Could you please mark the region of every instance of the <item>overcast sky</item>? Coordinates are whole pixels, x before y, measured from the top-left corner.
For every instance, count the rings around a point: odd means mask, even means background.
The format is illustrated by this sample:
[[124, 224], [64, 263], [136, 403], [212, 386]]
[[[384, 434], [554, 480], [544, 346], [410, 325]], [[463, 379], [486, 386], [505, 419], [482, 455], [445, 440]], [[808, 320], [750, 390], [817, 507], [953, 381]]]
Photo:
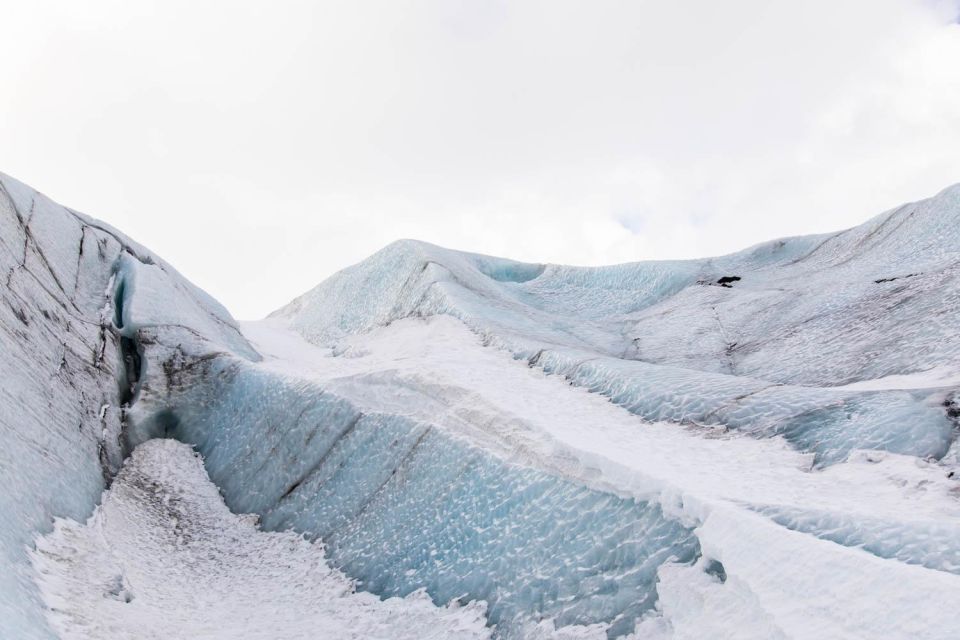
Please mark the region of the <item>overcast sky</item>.
[[263, 316], [333, 273], [403, 236], [527, 261], [593, 264], [726, 253], [770, 238], [845, 228], [902, 202], [931, 195], [960, 179], [960, 0], [649, 1], [513, 2], [470, 0], [331, 2], [0, 0], [0, 169], [71, 207], [108, 221], [156, 251], [245, 320]]

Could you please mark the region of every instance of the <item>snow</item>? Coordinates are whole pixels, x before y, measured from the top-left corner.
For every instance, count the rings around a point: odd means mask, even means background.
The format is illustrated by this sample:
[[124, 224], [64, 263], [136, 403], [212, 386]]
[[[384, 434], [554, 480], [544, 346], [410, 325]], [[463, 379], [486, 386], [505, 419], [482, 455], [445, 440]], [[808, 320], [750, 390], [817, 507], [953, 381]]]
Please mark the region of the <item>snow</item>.
[[38, 540], [32, 559], [54, 628], [63, 640], [99, 640], [103, 638], [309, 639], [316, 638], [446, 639], [489, 638], [482, 604], [437, 608], [421, 593], [385, 600], [356, 590], [351, 580], [327, 565], [322, 545], [311, 543], [294, 534], [260, 532], [250, 517], [231, 514], [205, 472], [201, 461], [188, 446], [171, 440], [153, 440], [135, 450], [87, 524], [58, 519], [53, 532]]
[[[724, 257], [692, 261], [648, 262], [589, 268], [526, 264], [449, 250], [414, 241], [400, 241], [329, 279], [274, 314], [315, 344], [334, 348], [339, 341], [406, 317], [448, 314], [459, 319], [491, 345], [605, 395], [643, 418], [742, 429], [759, 436], [783, 435], [798, 448], [816, 453], [818, 465], [841, 461], [854, 449], [873, 448], [922, 457], [944, 458], [953, 439], [954, 426], [942, 409], [954, 376], [919, 387], [855, 385], [859, 382], [934, 370], [958, 370], [960, 322], [960, 185], [927, 200], [902, 206], [853, 229], [834, 234], [777, 240]], [[741, 277], [729, 287], [717, 285], [722, 276]], [[500, 273], [521, 273], [524, 277], [504, 278]]]
[[[293, 530], [326, 542], [332, 562], [373, 593], [400, 597], [423, 588], [438, 606], [453, 599], [488, 602], [488, 619], [504, 636], [513, 637], [525, 626], [549, 618], [561, 626], [617, 622], [613, 631], [626, 631], [656, 604], [656, 570], [664, 561], [691, 562], [698, 554], [697, 540], [684, 524], [664, 516], [659, 504], [592, 488], [533, 466], [510, 462], [442, 427], [436, 420], [414, 419], [398, 405], [377, 403], [359, 408], [331, 385], [322, 385], [240, 360], [216, 360], [172, 383], [176, 400], [170, 401], [170, 387], [143, 386], [134, 416], [162, 405], [160, 421], [142, 420], [140, 430], [194, 444], [205, 459], [206, 468], [233, 512], [257, 512], [267, 530]], [[369, 399], [392, 395], [374, 392]]]
[[[879, 452], [855, 453], [849, 460], [820, 471], [810, 471], [810, 455], [797, 452], [780, 440], [762, 440], [663, 423], [645, 423], [600, 397], [532, 368], [521, 366], [506, 353], [488, 348], [460, 322], [448, 317], [402, 320], [350, 340], [340, 356], [306, 343], [276, 319], [244, 325], [244, 330], [266, 358], [260, 367], [300, 380], [306, 377], [365, 408], [388, 403], [390, 410], [432, 422], [508, 459], [575, 478], [589, 486], [661, 502], [666, 514], [694, 526], [704, 558], [694, 566], [662, 565], [656, 590], [671, 637], [699, 638], [729, 631], [712, 613], [716, 611], [736, 612], [729, 620], [744, 619], [735, 637], [854, 638], [955, 637], [960, 628], [960, 614], [951, 603], [960, 597], [960, 576], [955, 575], [960, 527], [960, 488], [938, 465], [911, 457]], [[721, 561], [728, 580], [722, 585], [706, 577], [706, 560]], [[804, 527], [784, 519], [784, 513], [803, 520]]]

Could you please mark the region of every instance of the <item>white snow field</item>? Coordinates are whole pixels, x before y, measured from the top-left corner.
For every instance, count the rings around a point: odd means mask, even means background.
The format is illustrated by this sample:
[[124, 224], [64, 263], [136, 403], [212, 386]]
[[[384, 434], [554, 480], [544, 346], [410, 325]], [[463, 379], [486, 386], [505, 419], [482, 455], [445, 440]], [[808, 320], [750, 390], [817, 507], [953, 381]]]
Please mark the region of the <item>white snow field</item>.
[[0, 492], [0, 638], [340, 638], [960, 638], [960, 285], [960, 186], [836, 234], [775, 241], [723, 258], [585, 268], [525, 264], [403, 240], [334, 276], [264, 321], [242, 325], [158, 257], [109, 228], [51, 202], [13, 179], [0, 175], [1, 266], [7, 279], [0, 314], [2, 349]]

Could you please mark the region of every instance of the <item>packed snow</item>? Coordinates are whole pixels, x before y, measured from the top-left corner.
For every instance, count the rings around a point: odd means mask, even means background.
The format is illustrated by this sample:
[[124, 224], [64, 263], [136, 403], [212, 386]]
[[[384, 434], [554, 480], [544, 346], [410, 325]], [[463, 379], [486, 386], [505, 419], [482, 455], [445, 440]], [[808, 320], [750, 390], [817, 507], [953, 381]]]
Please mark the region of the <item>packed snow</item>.
[[1, 266], [7, 277], [0, 323], [6, 383], [0, 398], [0, 479], [15, 490], [0, 496], [0, 554], [9, 570], [0, 575], [0, 638], [264, 637], [727, 638], [957, 638], [960, 632], [960, 453], [956, 439], [960, 412], [960, 186], [891, 211], [843, 233], [779, 240], [721, 258], [587, 268], [526, 264], [404, 240], [337, 274], [264, 321], [238, 325], [222, 307], [159, 258], [111, 228], [57, 205], [20, 183], [0, 175]]

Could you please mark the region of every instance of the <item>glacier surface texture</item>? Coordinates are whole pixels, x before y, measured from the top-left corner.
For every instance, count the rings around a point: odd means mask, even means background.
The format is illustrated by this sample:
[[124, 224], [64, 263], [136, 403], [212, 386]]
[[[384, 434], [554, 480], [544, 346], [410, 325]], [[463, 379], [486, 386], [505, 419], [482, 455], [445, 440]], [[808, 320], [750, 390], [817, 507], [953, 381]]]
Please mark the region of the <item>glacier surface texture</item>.
[[307, 637], [400, 638], [955, 638], [960, 636], [960, 285], [960, 186], [891, 211], [841, 233], [778, 240], [719, 258], [589, 268], [528, 264], [402, 240], [335, 275], [262, 321], [242, 324], [158, 256], [108, 226], [57, 204], [13, 179], [0, 175], [0, 274], [5, 280], [0, 316], [0, 435], [0, 516], [0, 638]]

